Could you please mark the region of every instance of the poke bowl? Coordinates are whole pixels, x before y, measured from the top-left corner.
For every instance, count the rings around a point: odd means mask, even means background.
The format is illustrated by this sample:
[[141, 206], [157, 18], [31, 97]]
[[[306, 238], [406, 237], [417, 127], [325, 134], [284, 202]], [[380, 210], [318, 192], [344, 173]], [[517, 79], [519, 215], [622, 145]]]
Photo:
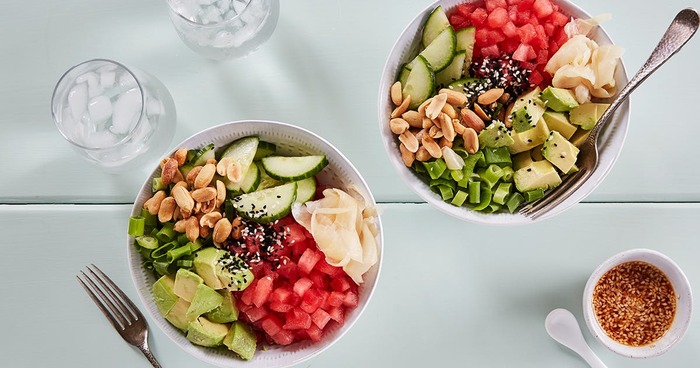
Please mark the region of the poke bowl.
[[382, 263], [382, 228], [372, 195], [363, 178], [348, 160], [327, 141], [307, 130], [286, 123], [250, 120], [225, 123], [196, 133], [176, 146], [146, 180], [135, 200], [130, 219], [127, 249], [130, 272], [140, 298], [157, 326], [178, 346], [196, 358], [216, 366], [285, 367], [298, 364], [319, 354], [340, 339], [356, 322], [369, 302], [376, 287]]
[[404, 182], [426, 202], [443, 212], [466, 221], [491, 224], [525, 224], [550, 218], [568, 209], [585, 198], [599, 186], [615, 163], [622, 149], [628, 128], [630, 113], [630, 101], [624, 102], [598, 136], [600, 163], [583, 185], [568, 198], [535, 219], [519, 213], [522, 208], [544, 197], [575, 171], [579, 148], [616, 94], [629, 81], [621, 57], [623, 49], [615, 45], [600, 24], [609, 21], [606, 16], [593, 17], [572, 3], [559, 0], [485, 1], [439, 0], [426, 7], [404, 29], [389, 54], [381, 76], [378, 98], [378, 111], [381, 137], [390, 161]]

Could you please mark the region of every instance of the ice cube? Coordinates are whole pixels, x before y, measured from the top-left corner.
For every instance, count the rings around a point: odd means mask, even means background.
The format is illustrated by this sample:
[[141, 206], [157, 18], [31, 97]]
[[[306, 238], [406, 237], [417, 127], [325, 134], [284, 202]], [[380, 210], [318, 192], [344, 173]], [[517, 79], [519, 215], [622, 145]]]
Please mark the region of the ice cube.
[[92, 72], [88, 72], [76, 78], [76, 83], [80, 83], [87, 82], [88, 88], [88, 96], [91, 98], [101, 94], [103, 90], [100, 86], [99, 78], [98, 74]]
[[210, 6], [202, 9], [199, 14], [200, 22], [203, 24], [211, 24], [221, 22], [222, 20], [221, 14], [216, 6]]
[[148, 118], [144, 117], [133, 132], [131, 140], [132, 142], [141, 144], [145, 142], [149, 137], [152, 130], [152, 126]]
[[104, 148], [112, 146], [116, 144], [120, 139], [114, 134], [110, 132], [105, 130], [91, 133], [87, 135], [84, 139], [84, 145], [91, 148]]
[[235, 14], [241, 14], [245, 9], [247, 5], [247, 3], [242, 1], [243, 0], [233, 0], [232, 3], [233, 10], [237, 13]]
[[216, 2], [218, 0], [198, 0], [199, 5], [203, 7], [206, 6], [208, 6]]
[[216, 4], [219, 10], [222, 15], [225, 14], [231, 10], [231, 0], [218, 0]]
[[241, 16], [242, 20], [247, 23], [252, 23], [256, 24], [256, 26], [260, 24], [267, 14], [269, 8], [265, 7], [264, 2], [260, 1], [254, 1], [249, 4], [246, 10]]
[[119, 76], [119, 85], [125, 89], [135, 87], [137, 86], [137, 83], [133, 76], [128, 72], [123, 70]]
[[148, 116], [154, 116], [162, 114], [164, 108], [160, 100], [154, 98], [150, 98], [147, 102], [146, 107], [146, 111]]
[[75, 133], [76, 129], [79, 128], [76, 121], [73, 117], [70, 108], [66, 107], [60, 112], [58, 118], [57, 116], [60, 129], [65, 136], [72, 137]]
[[228, 20], [233, 19], [237, 14], [233, 11], [231, 10], [227, 12], [223, 15], [224, 20]]
[[254, 37], [257, 32], [257, 25], [253, 24], [246, 24], [246, 25], [234, 33], [233, 34], [232, 47], [238, 47], [253, 37]]
[[233, 47], [236, 41], [236, 37], [231, 32], [225, 31], [219, 31], [212, 42], [212, 46], [222, 48], [228, 48]]
[[112, 123], [110, 129], [114, 134], [127, 134], [133, 127], [139, 119], [142, 108], [142, 99], [140, 91], [138, 88], [132, 88], [119, 96], [112, 109]]
[[106, 72], [101, 72], [99, 76], [100, 82], [100, 86], [102, 89], [106, 89], [110, 88], [114, 85], [116, 76], [116, 73], [113, 71], [104, 71]]
[[85, 112], [87, 108], [88, 96], [88, 87], [85, 83], [81, 83], [76, 85], [69, 91], [68, 96], [68, 104], [71, 111], [73, 117], [77, 119]]
[[105, 96], [97, 96], [90, 100], [88, 104], [88, 109], [90, 120], [94, 125], [99, 125], [103, 123], [109, 119], [112, 114], [112, 104], [109, 98]]
[[96, 70], [99, 74], [100, 73], [108, 72], [116, 70], [117, 66], [118, 65], [113, 64], [109, 63], [111, 64], [107, 64], [100, 67]]

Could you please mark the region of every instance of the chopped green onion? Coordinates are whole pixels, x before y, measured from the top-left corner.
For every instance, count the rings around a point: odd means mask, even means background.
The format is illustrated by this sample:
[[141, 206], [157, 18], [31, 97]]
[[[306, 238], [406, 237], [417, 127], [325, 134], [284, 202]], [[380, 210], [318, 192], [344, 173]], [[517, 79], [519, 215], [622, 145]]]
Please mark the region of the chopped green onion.
[[495, 164], [491, 164], [484, 170], [479, 170], [478, 173], [480, 177], [481, 181], [485, 182], [490, 189], [500, 180], [503, 175], [503, 170], [499, 166]]
[[443, 159], [436, 159], [435, 161], [423, 162], [425, 168], [431, 179], [438, 179], [445, 171], [447, 167]]
[[166, 255], [166, 259], [168, 263], [172, 263], [178, 259], [183, 257], [184, 256], [189, 256], [191, 253], [191, 248], [188, 246], [181, 246], [172, 249], [168, 251]]
[[412, 167], [417, 174], [422, 175], [427, 175], [427, 171], [425, 167], [422, 162], [416, 161], [415, 161]]
[[540, 199], [544, 197], [544, 189], [540, 188], [536, 189], [523, 193], [526, 201], [531, 202]]
[[483, 185], [480, 188], [480, 203], [471, 209], [478, 211], [482, 211], [488, 207], [491, 202], [492, 196], [492, 191], [490, 187]]
[[500, 210], [501, 206], [500, 204], [495, 203], [491, 202], [484, 210], [484, 212], [493, 213], [494, 213]]
[[465, 192], [461, 190], [457, 190], [457, 191], [453, 198], [452, 199], [451, 204], [452, 204], [459, 207], [463, 205], [466, 200], [468, 196], [467, 192]]
[[144, 208], [141, 212], [141, 218], [142, 216], [145, 220], [145, 225], [148, 227], [156, 227], [158, 224], [157, 216], [155, 215], [150, 214], [150, 212]]
[[444, 185], [438, 185], [437, 187], [440, 192], [441, 196], [444, 201], [450, 200], [454, 195], [453, 189], [448, 186]]
[[431, 180], [428, 187], [433, 188], [443, 185], [449, 187], [449, 188], [454, 190], [456, 185], [457, 184], [453, 181], [448, 179], [441, 178], [437, 178], [439, 179]]
[[150, 261], [151, 259], [151, 250], [143, 247], [137, 247], [139, 252], [144, 259]]
[[508, 199], [506, 203], [506, 207], [507, 206], [510, 213], [513, 213], [525, 200], [523, 196], [518, 192], [514, 192]]
[[226, 200], [228, 201], [225, 201], [224, 210], [226, 218], [232, 223], [236, 216], [236, 211], [234, 207], [232, 202], [230, 200]]
[[184, 245], [188, 243], [189, 241], [189, 240], [186, 235], [187, 234], [179, 234], [177, 237], [177, 241], [180, 245]]
[[167, 262], [154, 260], [152, 264], [156, 272], [161, 275], [166, 275], [170, 273], [169, 268], [170, 264]]
[[483, 151], [479, 151], [469, 156], [465, 160], [465, 165], [462, 170], [465, 178], [470, 176], [474, 171], [475, 167], [476, 167], [481, 163], [485, 163]]
[[144, 235], [145, 225], [145, 218], [140, 216], [132, 216], [129, 221], [128, 230], [129, 235], [134, 237]]
[[501, 179], [505, 182], [512, 182], [513, 180], [514, 171], [512, 167], [511, 166], [507, 166], [502, 168], [503, 172], [503, 175]]
[[177, 259], [176, 265], [181, 268], [189, 268], [193, 267], [193, 261], [189, 259], [179, 259], [178, 261]]
[[504, 205], [506, 201], [507, 196], [511, 193], [512, 189], [512, 183], [500, 183], [495, 191], [493, 195], [493, 202], [494, 202], [500, 205]]
[[173, 224], [171, 223], [165, 223], [161, 229], [160, 229], [156, 235], [159, 241], [163, 243], [167, 243], [173, 240], [177, 235], [177, 234], [173, 229]]
[[144, 248], [151, 250], [157, 249], [159, 247], [159, 243], [157, 239], [155, 237], [151, 236], [143, 235], [144, 236], [140, 236], [136, 237], [136, 241], [138, 245]]
[[473, 204], [477, 204], [480, 203], [480, 188], [481, 184], [480, 182], [476, 182], [470, 181], [468, 185], [468, 193], [469, 203]]
[[451, 170], [450, 173], [452, 179], [456, 182], [460, 182], [464, 177], [464, 175], [463, 171], [459, 170]]
[[487, 165], [496, 164], [500, 166], [508, 166], [512, 165], [511, 156], [509, 151], [507, 147], [501, 147], [495, 148], [485, 147], [483, 150], [484, 154], [484, 158]]
[[154, 260], [163, 260], [166, 258], [168, 251], [173, 250], [176, 246], [180, 245], [176, 242], [169, 242], [152, 251], [151, 254], [151, 258]]
[[188, 242], [187, 245], [188, 246], [190, 247], [192, 254], [201, 248], [202, 248], [203, 244], [198, 239], [193, 242]]
[[161, 177], [156, 177], [152, 179], [152, 192], [154, 193], [158, 191], [163, 190], [166, 188], [166, 185], [164, 185]]

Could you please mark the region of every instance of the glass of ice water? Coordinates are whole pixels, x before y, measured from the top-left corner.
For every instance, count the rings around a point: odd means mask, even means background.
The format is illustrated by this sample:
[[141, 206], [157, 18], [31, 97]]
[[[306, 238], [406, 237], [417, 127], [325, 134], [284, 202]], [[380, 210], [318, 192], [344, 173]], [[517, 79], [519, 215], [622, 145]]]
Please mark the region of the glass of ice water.
[[279, 16], [279, 0], [167, 0], [170, 7], [170, 17], [175, 28], [180, 37], [186, 45], [196, 52], [208, 58], [218, 60], [229, 59], [244, 56], [255, 50], [262, 44], [269, 39], [276, 27]]
[[111, 60], [103, 59], [94, 59], [79, 64], [71, 68], [61, 77], [54, 90], [51, 104], [53, 119], [59, 131], [84, 158], [112, 171], [123, 171], [144, 165], [148, 161], [161, 156], [173, 138], [176, 118], [175, 107], [171, 95], [161, 82], [147, 73]]

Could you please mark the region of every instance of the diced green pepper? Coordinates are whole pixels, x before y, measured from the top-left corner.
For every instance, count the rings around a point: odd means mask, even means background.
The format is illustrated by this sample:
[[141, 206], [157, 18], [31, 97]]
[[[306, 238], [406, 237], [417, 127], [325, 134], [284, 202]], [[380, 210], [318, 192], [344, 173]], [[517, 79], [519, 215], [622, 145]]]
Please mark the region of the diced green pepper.
[[512, 183], [500, 183], [495, 191], [493, 195], [493, 202], [497, 203], [497, 204], [501, 205], [505, 204], [506, 200], [506, 199], [511, 192], [512, 190]]
[[466, 200], [468, 196], [467, 192], [461, 191], [463, 190], [458, 190], [452, 199], [451, 204], [452, 204], [459, 207], [463, 205]]
[[133, 216], [129, 218], [128, 233], [129, 235], [134, 237], [144, 235], [145, 225], [145, 218], [141, 216]]
[[513, 213], [525, 200], [523, 196], [518, 192], [514, 192], [508, 199], [506, 203], [506, 205], [510, 213]]

